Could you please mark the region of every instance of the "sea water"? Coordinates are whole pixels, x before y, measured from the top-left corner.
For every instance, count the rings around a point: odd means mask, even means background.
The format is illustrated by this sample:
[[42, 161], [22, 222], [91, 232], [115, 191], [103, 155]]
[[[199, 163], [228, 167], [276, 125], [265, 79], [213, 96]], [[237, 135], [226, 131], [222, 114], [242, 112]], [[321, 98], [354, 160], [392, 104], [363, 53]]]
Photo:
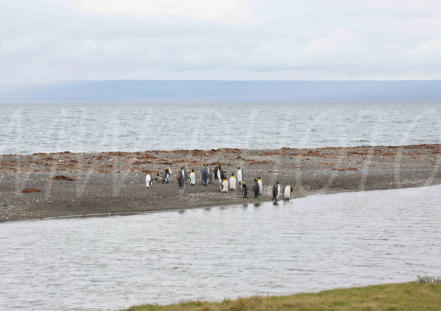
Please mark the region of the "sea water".
[[226, 147], [259, 149], [289, 147], [357, 146], [362, 145], [402, 145], [441, 142], [441, 103], [428, 103], [302, 104], [224, 104], [39, 104], [0, 104], [0, 154], [46, 152], [63, 152], [141, 151], [156, 149], [206, 149]]
[[280, 295], [336, 288], [388, 283], [414, 281], [419, 275], [441, 276], [440, 264], [441, 252], [441, 207], [439, 203], [441, 186], [418, 188], [311, 196], [275, 206], [271, 203], [228, 206], [180, 211], [161, 212], [127, 216], [78, 219], [61, 219], [0, 223], [0, 310], [111, 310], [144, 303], [166, 304], [188, 300], [217, 300], [256, 295]]

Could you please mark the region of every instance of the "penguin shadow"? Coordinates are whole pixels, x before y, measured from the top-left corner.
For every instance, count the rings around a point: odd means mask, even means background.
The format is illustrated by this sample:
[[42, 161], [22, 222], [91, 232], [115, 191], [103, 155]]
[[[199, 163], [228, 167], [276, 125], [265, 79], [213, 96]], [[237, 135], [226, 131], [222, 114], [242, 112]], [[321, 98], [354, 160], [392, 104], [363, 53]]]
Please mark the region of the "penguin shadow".
[[185, 213], [185, 209], [181, 209], [177, 211], [180, 213], [178, 214], [181, 214]]
[[254, 207], [258, 208], [259, 207], [261, 206], [261, 203], [254, 203]]
[[211, 209], [211, 207], [207, 207], [202, 209], [204, 210], [202, 211], [210, 211]]
[[183, 200], [184, 198], [184, 188], [182, 188], [178, 190], [177, 198], [180, 200]]
[[273, 202], [273, 206], [276, 207], [280, 206], [279, 205], [278, 201], [274, 200]]

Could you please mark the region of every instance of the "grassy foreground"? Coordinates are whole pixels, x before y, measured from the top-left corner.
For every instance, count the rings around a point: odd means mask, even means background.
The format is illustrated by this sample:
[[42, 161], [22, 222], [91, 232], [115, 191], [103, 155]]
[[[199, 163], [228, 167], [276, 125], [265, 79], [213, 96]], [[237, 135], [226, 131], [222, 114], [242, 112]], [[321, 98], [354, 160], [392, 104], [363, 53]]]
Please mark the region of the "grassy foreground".
[[317, 310], [333, 310], [337, 311], [356, 310], [374, 311], [377, 310], [414, 310], [423, 311], [430, 310], [437, 311], [441, 310], [441, 284], [417, 284], [415, 281], [410, 283], [369, 286], [370, 287], [329, 290], [312, 294], [298, 294], [289, 296], [273, 297], [262, 297], [242, 298], [235, 300], [226, 300], [219, 303], [197, 302], [190, 302], [167, 306], [149, 305], [132, 307], [127, 311], [224, 311], [259, 310], [259, 311], [274, 310], [300, 310], [304, 311]]

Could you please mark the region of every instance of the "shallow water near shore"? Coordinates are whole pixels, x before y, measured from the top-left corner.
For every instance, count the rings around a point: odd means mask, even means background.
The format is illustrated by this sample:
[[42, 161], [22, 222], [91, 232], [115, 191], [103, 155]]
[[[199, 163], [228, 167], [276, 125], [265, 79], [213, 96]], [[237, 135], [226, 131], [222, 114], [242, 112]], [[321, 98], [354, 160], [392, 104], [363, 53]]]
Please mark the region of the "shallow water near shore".
[[116, 309], [144, 303], [166, 304], [190, 299], [215, 300], [255, 295], [279, 295], [335, 288], [385, 283], [412, 281], [419, 275], [440, 275], [439, 260], [441, 253], [441, 207], [439, 203], [441, 185], [432, 187], [312, 196], [273, 206], [272, 202], [259, 205], [230, 206], [101, 218], [44, 220], [5, 223], [0, 225], [0, 310], [74, 310]]
[[178, 149], [206, 149], [226, 147], [232, 148], [263, 149], [276, 149], [282, 147], [311, 148], [332, 146], [336, 147], [370, 145], [403, 145], [441, 142], [441, 103], [398, 103], [286, 104], [184, 104], [180, 105], [150, 104], [79, 104], [75, 105], [57, 104], [0, 104], [0, 141], [0, 154], [28, 154], [38, 152], [62, 152], [68, 150], [72, 152], [137, 151], [157, 149], [163, 150]]

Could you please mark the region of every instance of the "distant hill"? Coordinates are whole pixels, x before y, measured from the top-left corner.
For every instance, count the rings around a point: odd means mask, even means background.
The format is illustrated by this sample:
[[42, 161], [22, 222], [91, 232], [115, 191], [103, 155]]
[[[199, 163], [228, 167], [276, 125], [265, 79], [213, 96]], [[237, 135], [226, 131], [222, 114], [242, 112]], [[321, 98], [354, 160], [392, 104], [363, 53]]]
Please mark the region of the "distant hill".
[[178, 103], [210, 102], [214, 103], [225, 102], [229, 103], [238, 102], [274, 103], [279, 102], [373, 102], [430, 101], [441, 101], [441, 81], [437, 80], [429, 81], [209, 81], [183, 80], [179, 81], [163, 80], [114, 80], [110, 81], [70, 81], [54, 83], [27, 85], [10, 89], [0, 90], [0, 103], [30, 103], [39, 102], [50, 103], [101, 102], [120, 102], [159, 103], [163, 102]]

